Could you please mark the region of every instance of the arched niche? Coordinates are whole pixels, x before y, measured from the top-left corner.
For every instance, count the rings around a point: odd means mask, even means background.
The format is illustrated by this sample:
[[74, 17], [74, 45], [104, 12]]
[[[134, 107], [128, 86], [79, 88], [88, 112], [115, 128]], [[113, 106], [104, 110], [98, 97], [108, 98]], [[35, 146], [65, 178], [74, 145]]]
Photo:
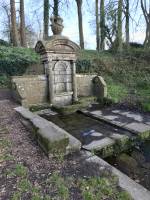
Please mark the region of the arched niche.
[[53, 68], [54, 80], [54, 93], [57, 94], [68, 92], [72, 90], [71, 84], [72, 80], [72, 76], [71, 67], [70, 63], [66, 61], [60, 61], [56, 62]]

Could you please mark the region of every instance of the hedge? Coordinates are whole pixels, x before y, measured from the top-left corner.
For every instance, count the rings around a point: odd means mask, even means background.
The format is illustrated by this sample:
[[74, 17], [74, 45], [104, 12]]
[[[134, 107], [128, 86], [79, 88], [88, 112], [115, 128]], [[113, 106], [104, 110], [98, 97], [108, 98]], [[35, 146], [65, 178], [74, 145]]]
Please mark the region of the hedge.
[[18, 48], [12, 47], [0, 46], [0, 74], [4, 74], [12, 76], [17, 75], [23, 75], [25, 72], [28, 66], [34, 64], [39, 63], [40, 60], [38, 55], [34, 52], [34, 50], [26, 48]]

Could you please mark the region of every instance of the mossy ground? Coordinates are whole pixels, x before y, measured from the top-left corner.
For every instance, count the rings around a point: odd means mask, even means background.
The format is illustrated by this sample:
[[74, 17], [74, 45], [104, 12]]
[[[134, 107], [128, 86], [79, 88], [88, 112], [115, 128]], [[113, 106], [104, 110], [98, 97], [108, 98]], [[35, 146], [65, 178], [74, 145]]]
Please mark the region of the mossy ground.
[[[108, 97], [112, 99], [116, 103], [121, 103], [119, 102], [127, 103], [129, 106], [141, 108], [145, 111], [150, 111], [150, 84], [149, 86], [150, 78], [150, 55], [148, 50], [140, 49], [132, 49], [127, 52], [124, 51], [122, 55], [118, 55], [107, 51], [98, 53], [99, 52], [88, 50], [78, 52], [78, 58], [81, 63], [80, 70], [77, 72], [86, 73], [96, 73], [103, 76], [108, 86]], [[90, 65], [86, 68], [86, 61], [82, 70], [82, 60], [90, 61]]]

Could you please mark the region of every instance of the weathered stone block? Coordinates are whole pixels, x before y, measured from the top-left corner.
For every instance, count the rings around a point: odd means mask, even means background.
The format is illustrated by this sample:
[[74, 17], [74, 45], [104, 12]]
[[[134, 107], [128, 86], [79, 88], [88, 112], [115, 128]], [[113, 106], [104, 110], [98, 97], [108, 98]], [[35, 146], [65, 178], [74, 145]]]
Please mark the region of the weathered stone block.
[[94, 95], [97, 96], [98, 99], [102, 99], [106, 97], [107, 97], [107, 87], [106, 83], [102, 77], [101, 76], [97, 76], [93, 79], [94, 87]]
[[38, 141], [38, 142], [43, 149], [47, 154], [55, 154], [59, 153], [66, 154], [71, 153], [75, 151], [79, 151], [81, 147], [81, 145], [80, 141], [79, 141], [64, 130], [59, 127], [53, 123], [48, 121], [37, 115], [22, 107], [18, 107], [14, 109], [23, 116], [22, 117], [26, 119], [32, 124], [34, 128], [33, 130], [35, 131], [34, 134]]
[[18, 76], [12, 77], [12, 88], [13, 98], [22, 105], [26, 107], [27, 107], [34, 104], [39, 104], [47, 102], [47, 80], [45, 75], [36, 75], [34, 76]]

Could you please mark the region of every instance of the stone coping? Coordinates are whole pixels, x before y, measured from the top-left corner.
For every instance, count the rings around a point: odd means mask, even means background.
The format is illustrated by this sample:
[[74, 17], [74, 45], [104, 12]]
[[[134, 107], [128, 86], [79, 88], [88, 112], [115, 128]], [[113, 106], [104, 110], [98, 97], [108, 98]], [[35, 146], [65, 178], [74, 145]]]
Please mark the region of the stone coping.
[[[93, 117], [91, 118], [102, 121], [113, 126], [118, 127], [124, 130], [126, 130], [132, 133], [133, 134], [137, 135], [140, 134], [138, 135], [145, 133], [147, 131], [149, 131], [150, 133], [150, 126], [146, 124], [134, 121], [131, 122], [133, 123], [121, 124], [117, 123], [102, 116], [97, 116], [97, 115], [90, 112], [86, 110], [81, 110], [83, 111], [79, 111], [83, 114], [89, 117]], [[139, 128], [135, 126], [138, 125], [139, 127]], [[142, 126], [144, 126], [143, 130], [142, 127]]]
[[49, 154], [58, 153], [68, 154], [73, 152], [78, 151], [81, 149], [81, 142], [75, 138], [67, 132], [53, 123], [41, 117], [36, 114], [34, 114], [27, 109], [21, 106], [14, 109], [25, 119], [29, 121], [32, 125], [34, 129], [34, 134], [37, 139], [38, 142], [45, 152], [49, 155]]
[[44, 74], [40, 74], [42, 75], [29, 75], [15, 76], [11, 76], [12, 79], [18, 78], [16, 79], [20, 78], [22, 79], [25, 78], [34, 78], [43, 77], [41, 78], [45, 77], [46, 79], [46, 75]]
[[86, 162], [93, 163], [93, 165], [98, 165], [100, 171], [107, 168], [107, 169], [111, 169], [110, 170], [114, 175], [118, 177], [119, 181], [119, 186], [130, 194], [133, 199], [134, 200], [150, 200], [150, 191], [145, 188], [141, 185], [137, 183], [126, 175], [114, 167], [109, 164], [105, 161], [99, 157], [94, 155], [91, 153], [87, 151], [81, 151], [81, 156], [84, 160]]

